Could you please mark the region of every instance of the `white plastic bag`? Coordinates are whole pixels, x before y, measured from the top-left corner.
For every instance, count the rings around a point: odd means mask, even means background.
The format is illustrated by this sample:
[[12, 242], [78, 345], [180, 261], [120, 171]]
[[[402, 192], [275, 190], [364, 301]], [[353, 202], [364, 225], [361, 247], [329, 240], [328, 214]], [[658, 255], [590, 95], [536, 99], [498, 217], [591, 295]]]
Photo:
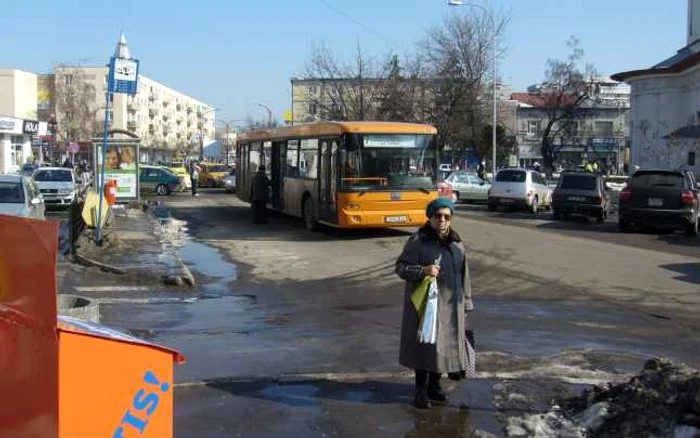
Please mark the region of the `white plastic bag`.
[[423, 317], [418, 334], [418, 343], [436, 344], [437, 340], [438, 320], [438, 295], [437, 280], [433, 278], [430, 284], [425, 311]]

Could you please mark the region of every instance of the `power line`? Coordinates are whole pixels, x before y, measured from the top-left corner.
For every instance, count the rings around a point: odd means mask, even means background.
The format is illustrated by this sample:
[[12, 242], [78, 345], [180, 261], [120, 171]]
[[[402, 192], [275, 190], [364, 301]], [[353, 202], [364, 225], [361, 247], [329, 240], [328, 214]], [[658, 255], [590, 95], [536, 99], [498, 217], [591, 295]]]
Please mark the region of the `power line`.
[[390, 49], [394, 50], [394, 44], [389, 39], [382, 35], [377, 32], [363, 23], [355, 19], [348, 14], [341, 10], [335, 6], [329, 3], [325, 0], [319, 0], [327, 7], [332, 10], [346, 19], [359, 26], [363, 29], [369, 33], [385, 42]]

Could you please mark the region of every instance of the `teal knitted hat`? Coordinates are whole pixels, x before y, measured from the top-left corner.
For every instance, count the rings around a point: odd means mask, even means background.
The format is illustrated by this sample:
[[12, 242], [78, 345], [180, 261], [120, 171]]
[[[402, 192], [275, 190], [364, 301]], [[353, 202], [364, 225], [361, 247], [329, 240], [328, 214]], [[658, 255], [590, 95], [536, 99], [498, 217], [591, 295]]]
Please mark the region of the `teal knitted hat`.
[[455, 207], [453, 203], [449, 200], [443, 197], [439, 197], [428, 204], [426, 211], [426, 217], [431, 218], [436, 211], [442, 208], [449, 208], [452, 214], [454, 211]]

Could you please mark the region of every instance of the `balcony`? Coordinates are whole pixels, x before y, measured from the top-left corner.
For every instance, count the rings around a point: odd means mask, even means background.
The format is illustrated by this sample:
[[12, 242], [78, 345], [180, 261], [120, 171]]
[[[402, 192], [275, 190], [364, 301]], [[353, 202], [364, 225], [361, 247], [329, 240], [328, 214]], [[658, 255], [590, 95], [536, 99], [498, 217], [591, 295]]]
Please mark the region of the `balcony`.
[[162, 99], [162, 103], [164, 107], [167, 107], [171, 102], [171, 98], [169, 97], [165, 97]]
[[155, 132], [155, 126], [153, 124], [149, 124], [148, 131], [150, 134], [154, 134]]
[[137, 128], [137, 122], [135, 121], [128, 121], [127, 124], [127, 129], [131, 131], [135, 131]]
[[167, 136], [171, 131], [170, 127], [168, 126], [163, 126], [162, 128], [162, 132], [164, 136]]
[[149, 116], [152, 118], [158, 115], [159, 114], [159, 110], [156, 108], [150, 108], [149, 111]]
[[177, 111], [181, 111], [183, 109], [183, 105], [182, 104], [178, 102], [176, 105], [176, 109]]
[[192, 113], [193, 111], [193, 107], [189, 106], [188, 106], [186, 110], [186, 111], [188, 115]]

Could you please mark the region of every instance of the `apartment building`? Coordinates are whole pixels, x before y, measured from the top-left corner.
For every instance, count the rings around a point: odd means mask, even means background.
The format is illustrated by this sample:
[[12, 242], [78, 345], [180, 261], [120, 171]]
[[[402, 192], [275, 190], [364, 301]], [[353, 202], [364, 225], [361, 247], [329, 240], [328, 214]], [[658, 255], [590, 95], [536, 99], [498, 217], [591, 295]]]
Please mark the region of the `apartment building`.
[[[596, 161], [621, 173], [629, 138], [630, 87], [605, 78], [601, 78], [596, 81], [595, 90], [590, 99], [578, 110], [577, 120], [567, 121], [565, 127], [554, 126], [554, 130], [560, 134], [553, 138], [555, 147], [558, 151], [558, 161], [565, 167], [575, 167], [587, 161]], [[515, 133], [520, 166], [530, 166], [537, 162], [542, 163], [541, 145], [544, 130], [547, 123], [547, 115], [542, 108], [537, 96], [526, 93], [512, 93], [508, 106], [514, 109], [515, 118], [509, 120], [509, 130]]]
[[[135, 133], [141, 140], [141, 162], [150, 163], [165, 162], [188, 155], [198, 155], [201, 147], [214, 141], [215, 108], [205, 103], [164, 85], [143, 75], [139, 75], [138, 91], [136, 95], [114, 94], [109, 105], [108, 117], [110, 129], [122, 129]], [[94, 136], [102, 132], [104, 124], [108, 67], [70, 67], [58, 68], [55, 74], [43, 76], [40, 81], [39, 95], [48, 99], [49, 104], [44, 103], [56, 116], [58, 142], [64, 144], [68, 141], [90, 142]], [[82, 108], [77, 116], [75, 111], [65, 111], [72, 106]]]

